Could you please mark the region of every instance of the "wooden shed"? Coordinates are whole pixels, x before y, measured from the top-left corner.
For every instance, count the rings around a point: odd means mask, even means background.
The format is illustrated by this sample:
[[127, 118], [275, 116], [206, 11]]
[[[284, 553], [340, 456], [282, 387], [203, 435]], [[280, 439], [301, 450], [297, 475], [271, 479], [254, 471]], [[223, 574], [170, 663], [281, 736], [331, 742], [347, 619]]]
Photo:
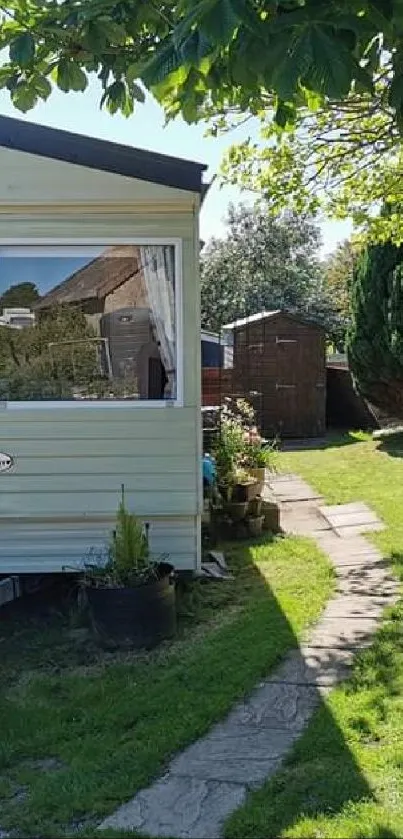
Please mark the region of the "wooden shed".
[[[267, 437], [277, 434], [283, 437], [314, 437], [325, 432], [326, 400], [325, 335], [323, 328], [300, 317], [277, 310], [262, 312], [247, 318], [239, 320], [225, 326], [224, 331], [232, 335], [233, 353], [232, 393], [249, 399], [254, 405], [261, 430]], [[229, 371], [225, 371], [225, 382]]]
[[7, 316], [0, 323], [0, 575], [72, 571], [105, 545], [112, 529], [123, 483], [128, 507], [148, 524], [152, 552], [167, 555], [177, 568], [196, 569], [201, 561], [202, 470], [201, 461], [199, 253], [199, 211], [204, 190], [202, 164], [122, 146], [0, 116], [0, 312], [23, 311], [26, 318], [15, 323]]

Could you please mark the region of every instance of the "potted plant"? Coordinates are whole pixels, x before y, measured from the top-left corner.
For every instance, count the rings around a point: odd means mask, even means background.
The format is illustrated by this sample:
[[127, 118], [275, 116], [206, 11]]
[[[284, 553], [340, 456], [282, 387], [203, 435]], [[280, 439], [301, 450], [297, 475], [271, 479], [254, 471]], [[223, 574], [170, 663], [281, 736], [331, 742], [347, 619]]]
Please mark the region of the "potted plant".
[[263, 501], [260, 496], [257, 496], [251, 500], [248, 505], [248, 513], [249, 517], [257, 517], [261, 515], [262, 509], [262, 505]]
[[248, 528], [251, 535], [256, 537], [261, 535], [263, 526], [263, 516], [259, 515], [260, 516], [252, 516], [247, 519]]
[[255, 440], [246, 445], [245, 452], [245, 465], [251, 475], [258, 481], [259, 487], [259, 495], [263, 492], [266, 476], [266, 470], [270, 469], [274, 471], [275, 467], [276, 449], [276, 442], [262, 446], [262, 441]]
[[122, 495], [117, 514], [116, 527], [103, 560], [85, 566], [85, 582], [90, 613], [94, 629], [101, 642], [107, 647], [152, 648], [163, 640], [173, 636], [176, 628], [175, 589], [173, 578], [173, 568], [164, 557], [154, 558], [149, 550], [148, 532], [134, 514], [128, 512], [125, 504], [124, 489], [122, 485]]
[[244, 446], [243, 433], [242, 427], [229, 415], [224, 414], [222, 418], [220, 433], [214, 449], [214, 454], [217, 484], [225, 503], [231, 501], [234, 486], [236, 482], [236, 471], [241, 459]]
[[248, 501], [242, 501], [230, 500], [225, 506], [225, 511], [233, 522], [237, 522], [242, 521], [246, 517], [248, 510]]
[[[265, 472], [265, 468], [272, 463], [274, 446], [262, 447], [263, 441], [257, 429], [254, 410], [245, 400], [233, 399], [226, 399], [220, 417], [220, 432], [214, 450], [217, 484], [221, 496], [223, 510], [233, 522], [242, 522], [247, 516], [247, 505], [263, 491]], [[261, 511], [258, 504], [255, 515]]]
[[249, 471], [244, 468], [237, 468], [235, 475], [235, 483], [232, 497], [234, 501], [243, 502], [248, 502], [258, 494], [259, 490], [259, 486], [255, 477], [251, 475]]

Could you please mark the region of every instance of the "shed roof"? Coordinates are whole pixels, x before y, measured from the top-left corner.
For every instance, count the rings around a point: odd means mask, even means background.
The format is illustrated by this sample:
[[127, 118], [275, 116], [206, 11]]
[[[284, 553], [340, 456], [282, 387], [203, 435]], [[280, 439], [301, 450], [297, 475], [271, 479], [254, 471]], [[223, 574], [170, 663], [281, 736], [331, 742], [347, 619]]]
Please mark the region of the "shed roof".
[[95, 258], [82, 268], [78, 270], [44, 296], [35, 307], [36, 310], [48, 308], [53, 305], [61, 305], [81, 302], [86, 300], [103, 298], [115, 290], [132, 276], [139, 271], [138, 258], [138, 249], [134, 246], [125, 246], [108, 247], [100, 256]]
[[255, 314], [232, 322], [227, 324], [223, 325], [222, 330], [231, 330], [261, 321], [275, 318], [279, 316], [285, 317], [291, 321], [305, 324], [312, 327], [323, 331], [324, 327], [304, 316], [289, 312], [280, 309], [270, 310], [260, 312]]
[[206, 330], [201, 330], [201, 339], [204, 340], [209, 341], [212, 343], [220, 343], [220, 341], [219, 334], [217, 333]]
[[208, 167], [204, 164], [140, 149], [52, 128], [22, 120], [0, 116], [0, 147], [11, 149], [102, 171], [198, 193], [203, 197], [208, 188], [202, 181], [202, 174]]

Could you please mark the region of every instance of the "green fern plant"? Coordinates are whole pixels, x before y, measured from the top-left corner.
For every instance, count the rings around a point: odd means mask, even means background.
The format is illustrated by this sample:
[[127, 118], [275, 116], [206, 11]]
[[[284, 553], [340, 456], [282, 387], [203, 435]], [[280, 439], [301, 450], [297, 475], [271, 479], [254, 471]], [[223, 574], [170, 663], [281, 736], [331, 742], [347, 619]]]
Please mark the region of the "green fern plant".
[[151, 560], [147, 535], [142, 524], [135, 515], [126, 509], [124, 488], [122, 484], [120, 505], [117, 514], [116, 528], [113, 534], [109, 549], [110, 564], [120, 585], [130, 586], [149, 574], [153, 564]]
[[157, 573], [158, 563], [165, 561], [165, 557], [156, 558], [151, 556], [149, 546], [147, 531], [136, 516], [128, 511], [125, 502], [125, 496], [124, 485], [121, 487], [121, 498], [116, 517], [116, 526], [106, 550], [101, 551], [98, 555], [91, 552], [92, 561], [86, 562], [84, 568], [85, 572], [84, 585], [107, 587], [133, 587], [146, 582]]

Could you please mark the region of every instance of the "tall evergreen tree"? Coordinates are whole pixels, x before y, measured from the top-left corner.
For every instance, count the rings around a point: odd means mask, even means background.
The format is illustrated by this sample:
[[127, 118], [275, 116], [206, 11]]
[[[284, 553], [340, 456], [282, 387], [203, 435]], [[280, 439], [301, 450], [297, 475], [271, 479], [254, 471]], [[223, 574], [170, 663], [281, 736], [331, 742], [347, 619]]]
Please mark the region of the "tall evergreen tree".
[[389, 242], [384, 244], [368, 246], [359, 258], [353, 278], [351, 292], [351, 324], [347, 337], [347, 351], [351, 370], [358, 389], [365, 399], [378, 408], [394, 417], [403, 418], [403, 247], [398, 247]]

